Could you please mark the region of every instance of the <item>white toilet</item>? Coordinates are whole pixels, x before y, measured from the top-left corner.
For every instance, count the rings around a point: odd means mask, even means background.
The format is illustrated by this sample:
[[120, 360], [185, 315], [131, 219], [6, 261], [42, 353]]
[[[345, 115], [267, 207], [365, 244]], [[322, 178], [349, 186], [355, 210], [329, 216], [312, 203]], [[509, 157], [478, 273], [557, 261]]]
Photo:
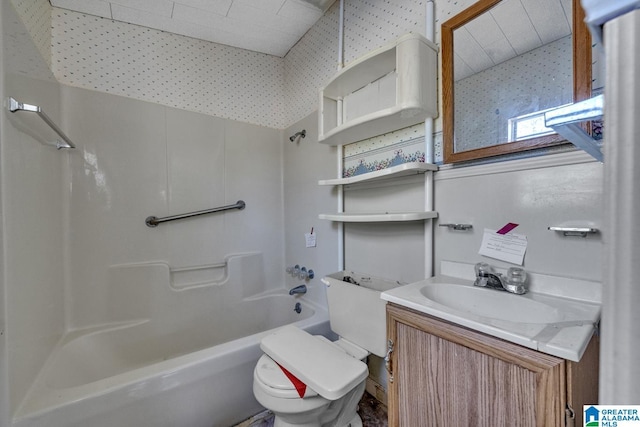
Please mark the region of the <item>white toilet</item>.
[[[321, 336], [314, 336], [296, 327], [289, 325], [279, 329], [261, 340], [261, 348], [265, 354], [261, 356], [254, 370], [253, 392], [259, 403], [275, 414], [275, 427], [303, 426], [308, 427], [362, 427], [362, 422], [356, 412], [358, 403], [364, 392], [368, 370], [365, 360], [369, 352], [384, 358], [386, 351], [386, 321], [385, 302], [380, 297], [380, 292], [396, 287], [396, 283], [348, 272], [339, 272], [323, 278], [322, 282], [326, 285], [331, 329], [341, 337], [334, 343]], [[299, 391], [284, 370], [293, 375], [300, 382]], [[356, 284], [344, 281], [345, 276], [349, 276]]]

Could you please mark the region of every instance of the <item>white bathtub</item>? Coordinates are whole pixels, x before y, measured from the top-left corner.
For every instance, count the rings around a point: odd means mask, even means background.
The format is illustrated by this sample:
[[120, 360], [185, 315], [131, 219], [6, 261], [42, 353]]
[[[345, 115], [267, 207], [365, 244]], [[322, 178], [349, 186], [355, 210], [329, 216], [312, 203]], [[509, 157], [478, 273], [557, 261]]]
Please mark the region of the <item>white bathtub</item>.
[[[204, 286], [189, 291], [172, 289], [173, 301], [167, 300], [169, 305], [175, 305], [171, 315], [116, 322], [67, 334], [47, 362], [13, 419], [15, 427], [223, 427], [233, 425], [262, 410], [252, 394], [253, 369], [260, 355], [259, 342], [271, 329], [292, 323], [314, 334], [330, 334], [326, 310], [282, 291], [234, 300], [230, 297], [238, 288], [226, 293], [221, 286], [214, 290]], [[199, 306], [195, 301], [211, 297], [214, 291], [222, 303], [199, 304], [212, 309], [197, 311]], [[156, 301], [153, 311], [167, 307], [161, 302]], [[300, 302], [302, 310], [299, 314], [294, 311], [295, 302]], [[156, 300], [164, 301], [163, 290], [155, 294]], [[136, 306], [129, 301], [128, 310]]]

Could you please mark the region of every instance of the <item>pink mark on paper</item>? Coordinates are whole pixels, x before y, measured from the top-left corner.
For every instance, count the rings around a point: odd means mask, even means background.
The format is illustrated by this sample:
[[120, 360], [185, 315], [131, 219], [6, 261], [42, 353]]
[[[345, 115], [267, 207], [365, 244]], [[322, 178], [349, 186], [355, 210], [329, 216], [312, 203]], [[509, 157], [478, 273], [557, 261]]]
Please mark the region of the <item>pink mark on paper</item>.
[[508, 233], [519, 225], [519, 224], [512, 223], [508, 223], [496, 232], [498, 234], [504, 235]]

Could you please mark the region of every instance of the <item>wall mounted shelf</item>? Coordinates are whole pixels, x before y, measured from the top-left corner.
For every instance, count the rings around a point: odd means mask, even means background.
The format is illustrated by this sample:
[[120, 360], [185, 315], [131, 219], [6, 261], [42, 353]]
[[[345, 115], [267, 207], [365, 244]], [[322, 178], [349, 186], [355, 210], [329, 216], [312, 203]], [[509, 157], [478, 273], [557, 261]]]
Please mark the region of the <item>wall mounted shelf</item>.
[[450, 230], [457, 231], [467, 231], [472, 229], [473, 228], [472, 224], [456, 223], [447, 223], [445, 224], [439, 224], [439, 227], [446, 227]]
[[[419, 162], [411, 162], [372, 172], [359, 175], [353, 177], [323, 180], [318, 181], [318, 185], [344, 185], [377, 182], [422, 173], [431, 173], [439, 168], [437, 165]], [[422, 211], [418, 212], [353, 213], [342, 213], [320, 214], [318, 218], [338, 222], [395, 222], [418, 221], [427, 220], [437, 218], [438, 213], [434, 211]]]
[[421, 162], [410, 162], [376, 171], [350, 177], [344, 178], [321, 180], [318, 181], [318, 185], [346, 185], [367, 182], [372, 182], [379, 181], [433, 171], [437, 170], [439, 166]]
[[547, 229], [551, 231], [562, 232], [564, 236], [576, 236], [585, 237], [589, 234], [596, 234], [600, 231], [598, 229], [591, 227], [576, 227], [554, 226], [549, 226]]
[[431, 211], [426, 212], [409, 212], [387, 213], [347, 213], [325, 214], [319, 214], [319, 219], [324, 219], [339, 222], [396, 222], [419, 221], [433, 219], [438, 216], [437, 212]]
[[418, 34], [409, 33], [391, 43], [373, 51], [354, 61], [339, 72], [320, 93], [319, 118], [319, 142], [331, 145], [343, 145], [420, 123], [429, 117], [437, 117], [437, 46]]

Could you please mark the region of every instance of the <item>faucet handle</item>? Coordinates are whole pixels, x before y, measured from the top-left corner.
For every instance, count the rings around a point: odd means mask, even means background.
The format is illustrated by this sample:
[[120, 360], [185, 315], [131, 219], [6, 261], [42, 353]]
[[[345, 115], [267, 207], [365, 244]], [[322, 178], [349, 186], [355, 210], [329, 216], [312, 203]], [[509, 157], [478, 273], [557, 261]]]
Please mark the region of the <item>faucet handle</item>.
[[475, 264], [474, 268], [477, 277], [486, 277], [490, 274], [495, 274], [494, 271], [493, 267], [487, 263], [483, 262], [478, 262], [480, 263]]
[[286, 273], [290, 274], [293, 276], [297, 275], [300, 271], [300, 267], [297, 263], [295, 266], [287, 266], [285, 270], [286, 272]]
[[527, 292], [525, 285], [526, 279], [526, 274], [525, 270], [517, 267], [512, 267], [508, 270], [506, 279], [503, 284], [503, 287], [508, 291], [519, 295], [523, 294]]
[[523, 287], [527, 279], [526, 272], [524, 269], [516, 267], [510, 267], [507, 272], [507, 281], [511, 284], [520, 286], [521, 284]]

